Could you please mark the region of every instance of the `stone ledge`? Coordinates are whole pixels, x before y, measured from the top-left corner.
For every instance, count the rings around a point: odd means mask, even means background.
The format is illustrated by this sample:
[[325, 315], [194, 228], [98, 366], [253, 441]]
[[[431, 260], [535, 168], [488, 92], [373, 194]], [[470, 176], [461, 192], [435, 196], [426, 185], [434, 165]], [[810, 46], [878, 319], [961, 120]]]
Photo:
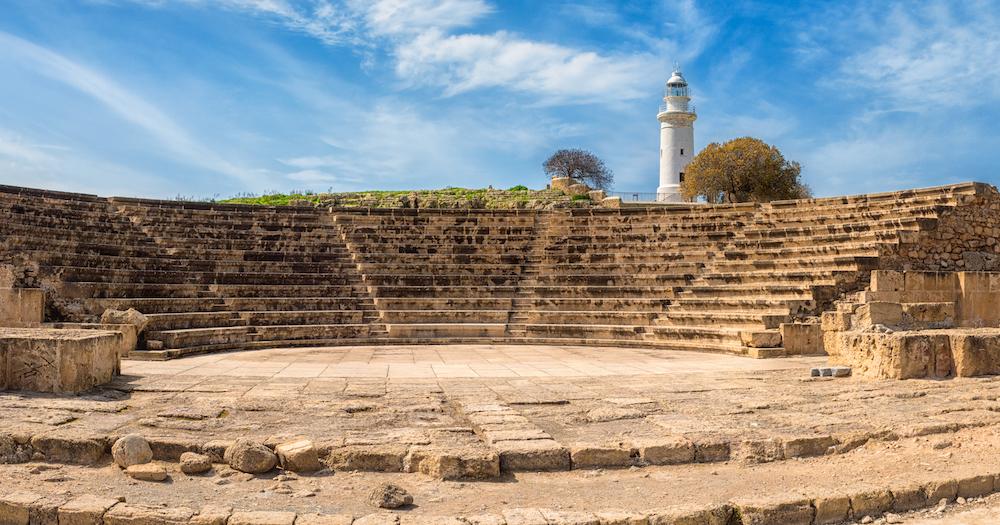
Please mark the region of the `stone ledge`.
[[[519, 435], [531, 430], [520, 431], [489, 446], [443, 450], [421, 444], [380, 446], [318, 444], [316, 451], [323, 466], [334, 469], [370, 472], [422, 473], [441, 480], [485, 480], [499, 478], [503, 473], [558, 471], [737, 461], [748, 465], [849, 452], [869, 441], [894, 441], [901, 438], [953, 433], [968, 428], [1000, 428], [986, 423], [916, 424], [897, 431], [875, 431], [859, 433], [777, 436], [761, 440], [693, 442], [681, 435], [668, 434], [661, 438], [605, 444], [573, 443], [563, 444], [547, 436]], [[0, 447], [7, 445], [18, 453], [0, 457], [0, 462], [17, 463], [37, 459], [59, 464], [100, 465], [110, 461], [110, 446], [121, 435], [115, 434], [88, 435], [52, 430], [33, 435], [10, 435], [0, 432]], [[219, 436], [203, 444], [187, 438], [148, 437], [155, 461], [177, 462], [183, 452], [194, 452], [209, 456], [216, 463], [222, 463], [223, 450], [233, 441]], [[267, 446], [274, 448], [281, 443], [267, 442]]]
[[463, 516], [438, 516], [412, 515], [407, 512], [378, 512], [359, 517], [343, 514], [330, 515], [284, 511], [243, 511], [220, 505], [207, 505], [200, 510], [183, 507], [151, 506], [92, 495], [56, 496], [23, 491], [0, 494], [0, 523], [7, 525], [28, 525], [44, 520], [69, 525], [105, 524], [110, 525], [201, 525], [225, 523], [247, 525], [344, 525], [373, 523], [478, 525], [518, 525], [534, 522], [543, 525], [596, 525], [645, 524], [724, 525], [735, 523], [746, 525], [829, 525], [879, 517], [891, 512], [905, 512], [937, 505], [941, 498], [952, 502], [958, 497], [968, 498], [987, 496], [1000, 490], [1000, 472], [971, 475], [958, 479], [951, 478], [918, 484], [871, 487], [852, 493], [834, 493], [810, 496], [796, 495], [774, 495], [761, 498], [741, 498], [724, 504], [704, 506], [683, 505], [640, 511], [603, 510], [598, 512], [557, 510], [541, 508], [509, 508], [500, 513]]

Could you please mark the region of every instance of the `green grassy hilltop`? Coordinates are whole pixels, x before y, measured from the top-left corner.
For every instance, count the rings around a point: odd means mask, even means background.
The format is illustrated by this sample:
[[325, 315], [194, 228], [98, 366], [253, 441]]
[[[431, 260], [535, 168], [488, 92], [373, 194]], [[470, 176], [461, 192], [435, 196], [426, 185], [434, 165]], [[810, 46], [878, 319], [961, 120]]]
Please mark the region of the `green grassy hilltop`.
[[313, 193], [309, 192], [272, 193], [258, 196], [252, 195], [239, 196], [219, 201], [225, 203], [277, 206], [313, 206], [399, 208], [460, 208], [483, 209], [548, 209], [592, 206], [590, 198], [585, 195], [571, 196], [558, 189], [533, 190], [522, 186], [516, 186], [506, 190], [488, 188], [484, 189], [450, 188], [431, 190], [334, 192]]

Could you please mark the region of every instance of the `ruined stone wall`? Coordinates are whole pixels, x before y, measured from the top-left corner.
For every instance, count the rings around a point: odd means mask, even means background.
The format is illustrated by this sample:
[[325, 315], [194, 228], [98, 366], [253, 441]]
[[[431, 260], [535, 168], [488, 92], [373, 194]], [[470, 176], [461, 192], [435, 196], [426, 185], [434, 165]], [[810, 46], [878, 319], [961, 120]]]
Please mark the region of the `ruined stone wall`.
[[935, 225], [926, 226], [918, 232], [902, 232], [901, 240], [898, 247], [882, 252], [880, 267], [884, 269], [913, 270], [986, 271], [1000, 271], [1000, 194], [994, 186], [977, 183], [975, 195], [959, 196], [959, 206], [941, 212]]

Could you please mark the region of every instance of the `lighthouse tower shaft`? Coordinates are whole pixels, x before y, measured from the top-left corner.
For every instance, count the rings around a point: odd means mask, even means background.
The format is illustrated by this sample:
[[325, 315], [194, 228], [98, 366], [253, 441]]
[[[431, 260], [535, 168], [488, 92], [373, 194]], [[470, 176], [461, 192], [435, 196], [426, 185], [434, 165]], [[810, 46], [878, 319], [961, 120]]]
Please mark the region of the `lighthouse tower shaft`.
[[680, 71], [674, 71], [666, 86], [664, 104], [660, 107], [657, 117], [660, 124], [659, 183], [657, 190], [657, 200], [663, 202], [683, 202], [679, 186], [683, 180], [685, 168], [694, 155], [694, 135], [693, 124], [697, 117], [693, 106], [689, 105], [690, 99], [687, 82]]

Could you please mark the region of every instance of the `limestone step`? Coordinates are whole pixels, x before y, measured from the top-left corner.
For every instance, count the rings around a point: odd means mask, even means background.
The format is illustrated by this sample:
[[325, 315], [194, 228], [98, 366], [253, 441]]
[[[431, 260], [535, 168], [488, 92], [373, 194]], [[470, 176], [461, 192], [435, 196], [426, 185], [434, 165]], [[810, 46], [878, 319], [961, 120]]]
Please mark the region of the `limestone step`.
[[180, 270], [146, 270], [116, 269], [69, 266], [46, 266], [42, 267], [61, 276], [64, 280], [72, 282], [86, 282], [162, 284], [277, 285], [350, 285], [358, 283], [360, 279], [357, 275], [330, 272], [322, 273], [315, 272], [305, 273], [277, 272], [227, 272]]
[[398, 264], [407, 266], [450, 265], [456, 266], [473, 265], [516, 265], [525, 264], [536, 259], [522, 252], [514, 253], [467, 253], [463, 254], [447, 253], [418, 254], [406, 253], [379, 253], [362, 253], [357, 255], [357, 264], [377, 266]]
[[779, 286], [794, 283], [799, 283], [805, 285], [821, 286], [843, 281], [853, 277], [861, 270], [855, 269], [842, 269], [830, 271], [771, 270], [760, 270], [737, 272], [706, 272], [701, 277], [702, 282], [713, 285], [720, 284], [774, 283]]
[[696, 285], [689, 286], [676, 293], [676, 298], [711, 298], [766, 297], [777, 298], [800, 299], [804, 297], [812, 297], [815, 287], [822, 286], [836, 286], [836, 281], [815, 280], [805, 284], [793, 282], [767, 281], [759, 283], [730, 285], [728, 284]]
[[906, 206], [899, 206], [876, 208], [867, 207], [858, 209], [842, 210], [811, 210], [806, 213], [799, 212], [794, 214], [783, 213], [779, 214], [762, 212], [756, 215], [753, 222], [753, 227], [774, 226], [785, 228], [845, 224], [861, 221], [869, 221], [874, 222], [903, 217], [935, 217], [941, 212], [953, 207], [943, 203], [933, 203], [921, 202]]
[[513, 309], [518, 312], [543, 310], [548, 311], [595, 311], [624, 312], [663, 311], [670, 303], [670, 299], [638, 297], [633, 298], [615, 297], [549, 297], [545, 298], [528, 296], [515, 298]]
[[147, 340], [161, 341], [166, 349], [194, 346], [242, 344], [248, 342], [278, 340], [356, 338], [369, 336], [370, 324], [335, 324], [333, 325], [286, 325], [198, 328], [150, 332], [146, 334]]
[[751, 251], [773, 249], [784, 249], [808, 246], [846, 244], [854, 245], [868, 243], [887, 243], [899, 241], [900, 235], [900, 230], [886, 230], [888, 231], [827, 234], [789, 238], [761, 239], [739, 239], [731, 241], [725, 248], [726, 251]]
[[751, 311], [756, 312], [764, 310], [775, 310], [787, 308], [792, 314], [811, 309], [815, 304], [813, 300], [766, 298], [713, 298], [678, 298], [673, 301], [670, 307], [670, 312], [689, 311]]
[[61, 286], [61, 290], [70, 297], [101, 298], [129, 297], [134, 298], [186, 298], [209, 297], [246, 298], [275, 297], [327, 297], [348, 296], [363, 292], [363, 288], [357, 285], [277, 285], [197, 284], [153, 283], [66, 282]]
[[202, 272], [247, 273], [279, 273], [290, 274], [313, 273], [356, 273], [356, 263], [346, 261], [318, 262], [254, 261], [196, 259], [173, 257], [127, 257], [57, 252], [46, 250], [21, 250], [43, 266], [73, 266], [114, 270], [137, 270]]
[[483, 296], [481, 297], [402, 297], [398, 298], [390, 297], [375, 297], [372, 302], [382, 311], [426, 310], [430, 311], [449, 310], [491, 310], [510, 311], [513, 299], [509, 297], [501, 297]]
[[648, 332], [657, 338], [684, 341], [704, 341], [718, 343], [732, 344], [736, 346], [743, 346], [740, 336], [743, 329], [739, 328], [710, 326], [678, 325], [655, 325], [648, 328]]
[[139, 247], [153, 244], [153, 239], [138, 231], [109, 232], [105, 227], [101, 229], [69, 228], [51, 228], [32, 224], [0, 223], [0, 234], [13, 237], [32, 237], [38, 239], [61, 241], [77, 244], [90, 244], [120, 246], [135, 246]]
[[662, 315], [663, 311], [618, 311], [584, 310], [573, 311], [569, 310], [517, 310], [511, 321], [523, 324], [565, 324], [578, 325], [582, 324], [603, 325], [614, 325], [647, 326], [653, 323], [658, 316]]
[[787, 226], [779, 222], [764, 222], [742, 230], [742, 236], [748, 239], [761, 239], [814, 237], [824, 235], [852, 233], [854, 234], [887, 231], [892, 231], [898, 229], [930, 229], [936, 222], [936, 217], [909, 217], [899, 218], [895, 217], [876, 221], [871, 221], [840, 223], [811, 226]]
[[711, 262], [712, 269], [724, 272], [735, 272], [761, 270], [789, 270], [793, 269], [829, 271], [850, 268], [872, 268], [878, 265], [878, 257], [873, 256], [835, 255], [807, 257], [797, 257], [793, 256], [771, 259], [718, 259]]
[[374, 275], [365, 273], [362, 280], [370, 286], [382, 289], [401, 287], [451, 287], [455, 286], [472, 287], [514, 287], [522, 278], [516, 274], [500, 275], [494, 274], [486, 275], [464, 274], [452, 275], [431, 273], [434, 269], [428, 268], [426, 274], [384, 274]]
[[389, 337], [412, 338], [467, 337], [503, 337], [506, 332], [507, 323], [384, 323]]
[[599, 339], [619, 341], [627, 341], [632, 340], [639, 341], [643, 340], [646, 328], [645, 326], [611, 325], [558, 323], [553, 324], [525, 323], [526, 324], [511, 325], [512, 330], [521, 329], [525, 331], [527, 337], [542, 337], [547, 338], [566, 337], [590, 339]]
[[472, 323], [503, 324], [507, 323], [510, 313], [509, 309], [497, 310], [460, 310], [448, 309], [402, 310], [384, 309], [380, 311], [382, 321], [387, 324], [422, 324], [445, 323]]
[[773, 329], [778, 328], [781, 323], [787, 322], [791, 318], [787, 309], [776, 309], [774, 310], [742, 311], [714, 311], [710, 310], [692, 311], [672, 311], [663, 312], [656, 320], [656, 325], [667, 326], [708, 326], [738, 328], [760, 328]]
[[223, 311], [219, 312], [196, 312], [158, 313], [146, 313], [149, 320], [146, 330], [152, 332], [175, 329], [244, 326], [248, 324], [246, 320], [241, 318], [238, 312]]

